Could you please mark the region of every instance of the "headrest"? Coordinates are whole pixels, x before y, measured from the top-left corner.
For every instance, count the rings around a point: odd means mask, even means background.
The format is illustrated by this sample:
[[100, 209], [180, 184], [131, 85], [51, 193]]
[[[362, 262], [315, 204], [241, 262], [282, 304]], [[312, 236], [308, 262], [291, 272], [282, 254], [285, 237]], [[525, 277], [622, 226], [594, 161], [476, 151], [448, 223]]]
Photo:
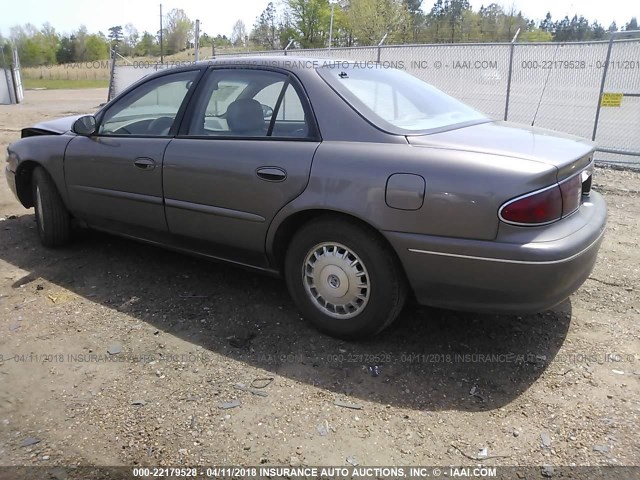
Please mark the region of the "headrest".
[[240, 99], [231, 103], [227, 110], [227, 122], [230, 130], [235, 133], [245, 133], [263, 131], [265, 126], [262, 105], [257, 101], [253, 99]]

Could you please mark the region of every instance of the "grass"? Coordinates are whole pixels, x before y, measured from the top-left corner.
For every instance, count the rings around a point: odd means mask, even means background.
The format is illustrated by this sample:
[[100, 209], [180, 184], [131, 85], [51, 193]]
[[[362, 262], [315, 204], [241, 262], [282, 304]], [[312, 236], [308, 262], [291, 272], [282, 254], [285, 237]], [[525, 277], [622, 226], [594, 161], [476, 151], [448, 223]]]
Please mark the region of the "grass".
[[56, 65], [37, 67], [21, 67], [22, 79], [59, 80], [108, 80], [110, 72], [110, 64], [108, 60], [102, 60], [102, 61], [79, 63], [74, 64]]
[[45, 79], [23, 78], [23, 85], [25, 89], [43, 88], [50, 89], [73, 89], [96, 88], [107, 88], [109, 84], [108, 79]]
[[[60, 65], [52, 65], [36, 67], [22, 67], [21, 72], [24, 88], [32, 88], [63, 89], [96, 88], [107, 88], [110, 74], [110, 60], [104, 59], [95, 62], [91, 61]], [[194, 61], [194, 50], [192, 49], [165, 56], [165, 61]], [[154, 64], [159, 58], [143, 58], [131, 58], [127, 59], [129, 63], [142, 62]], [[201, 48], [201, 59], [207, 59], [211, 54], [211, 48]], [[229, 53], [235, 49], [217, 49], [217, 53]], [[121, 64], [128, 63], [120, 58], [117, 63]]]

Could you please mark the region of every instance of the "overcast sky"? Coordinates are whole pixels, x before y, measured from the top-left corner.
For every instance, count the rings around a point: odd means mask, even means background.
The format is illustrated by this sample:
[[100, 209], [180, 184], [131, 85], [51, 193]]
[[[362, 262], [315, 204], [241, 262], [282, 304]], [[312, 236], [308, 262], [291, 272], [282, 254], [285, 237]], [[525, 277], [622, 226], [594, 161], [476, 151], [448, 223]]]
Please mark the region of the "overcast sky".
[[[11, 8], [4, 7], [0, 19], [0, 32], [8, 37], [10, 27], [19, 24], [31, 23], [39, 27], [46, 22], [50, 22], [58, 32], [69, 33], [83, 23], [91, 33], [101, 31], [106, 34], [109, 27], [116, 25], [134, 24], [140, 32], [147, 30], [154, 33], [159, 29], [159, 0], [114, 0], [99, 2], [88, 0], [21, 0], [11, 4]], [[513, 4], [529, 18], [541, 20], [549, 10], [554, 19], [560, 19], [567, 15], [571, 17], [576, 13], [584, 15], [591, 21], [596, 19], [606, 27], [615, 20], [619, 27], [629, 21], [633, 16], [640, 17], [640, 1], [636, 0], [555, 0], [551, 1], [537, 0], [496, 1], [508, 8]], [[257, 17], [266, 6], [269, 0], [168, 0], [162, 2], [165, 13], [173, 8], [182, 8], [191, 19], [201, 19], [202, 31], [214, 36], [218, 34], [230, 35], [235, 21], [242, 18], [249, 31]], [[483, 4], [488, 5], [493, 0], [470, 0], [475, 11]], [[422, 10], [429, 11], [432, 5], [432, 0], [424, 0]], [[275, 0], [274, 4], [279, 5], [281, 0]]]

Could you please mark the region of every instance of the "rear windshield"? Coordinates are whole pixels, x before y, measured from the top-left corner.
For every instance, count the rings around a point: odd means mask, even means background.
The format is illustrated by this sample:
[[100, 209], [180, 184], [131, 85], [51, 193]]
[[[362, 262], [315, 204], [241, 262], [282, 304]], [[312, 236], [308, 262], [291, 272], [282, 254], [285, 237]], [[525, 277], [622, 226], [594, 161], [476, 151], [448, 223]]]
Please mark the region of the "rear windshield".
[[486, 116], [428, 84], [402, 71], [369, 64], [367, 68], [360, 67], [356, 64], [348, 64], [342, 62], [319, 67], [317, 71], [328, 84], [361, 115], [382, 130], [396, 134], [426, 134], [491, 121]]

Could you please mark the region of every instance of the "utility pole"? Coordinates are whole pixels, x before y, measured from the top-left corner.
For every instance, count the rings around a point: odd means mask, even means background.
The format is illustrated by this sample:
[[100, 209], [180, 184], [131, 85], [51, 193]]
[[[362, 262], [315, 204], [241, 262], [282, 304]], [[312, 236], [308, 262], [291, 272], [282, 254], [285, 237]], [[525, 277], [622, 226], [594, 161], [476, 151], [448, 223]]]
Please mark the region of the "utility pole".
[[330, 25], [329, 38], [329, 42], [328, 49], [330, 50], [332, 47], [333, 32], [333, 28], [334, 12], [335, 2], [331, 1], [331, 10]]
[[163, 21], [162, 8], [162, 4], [160, 4], [160, 58], [161, 62], [159, 63], [163, 64]]
[[200, 53], [200, 45], [199, 41], [200, 33], [200, 20], [196, 18], [195, 25], [195, 62], [199, 61]]

